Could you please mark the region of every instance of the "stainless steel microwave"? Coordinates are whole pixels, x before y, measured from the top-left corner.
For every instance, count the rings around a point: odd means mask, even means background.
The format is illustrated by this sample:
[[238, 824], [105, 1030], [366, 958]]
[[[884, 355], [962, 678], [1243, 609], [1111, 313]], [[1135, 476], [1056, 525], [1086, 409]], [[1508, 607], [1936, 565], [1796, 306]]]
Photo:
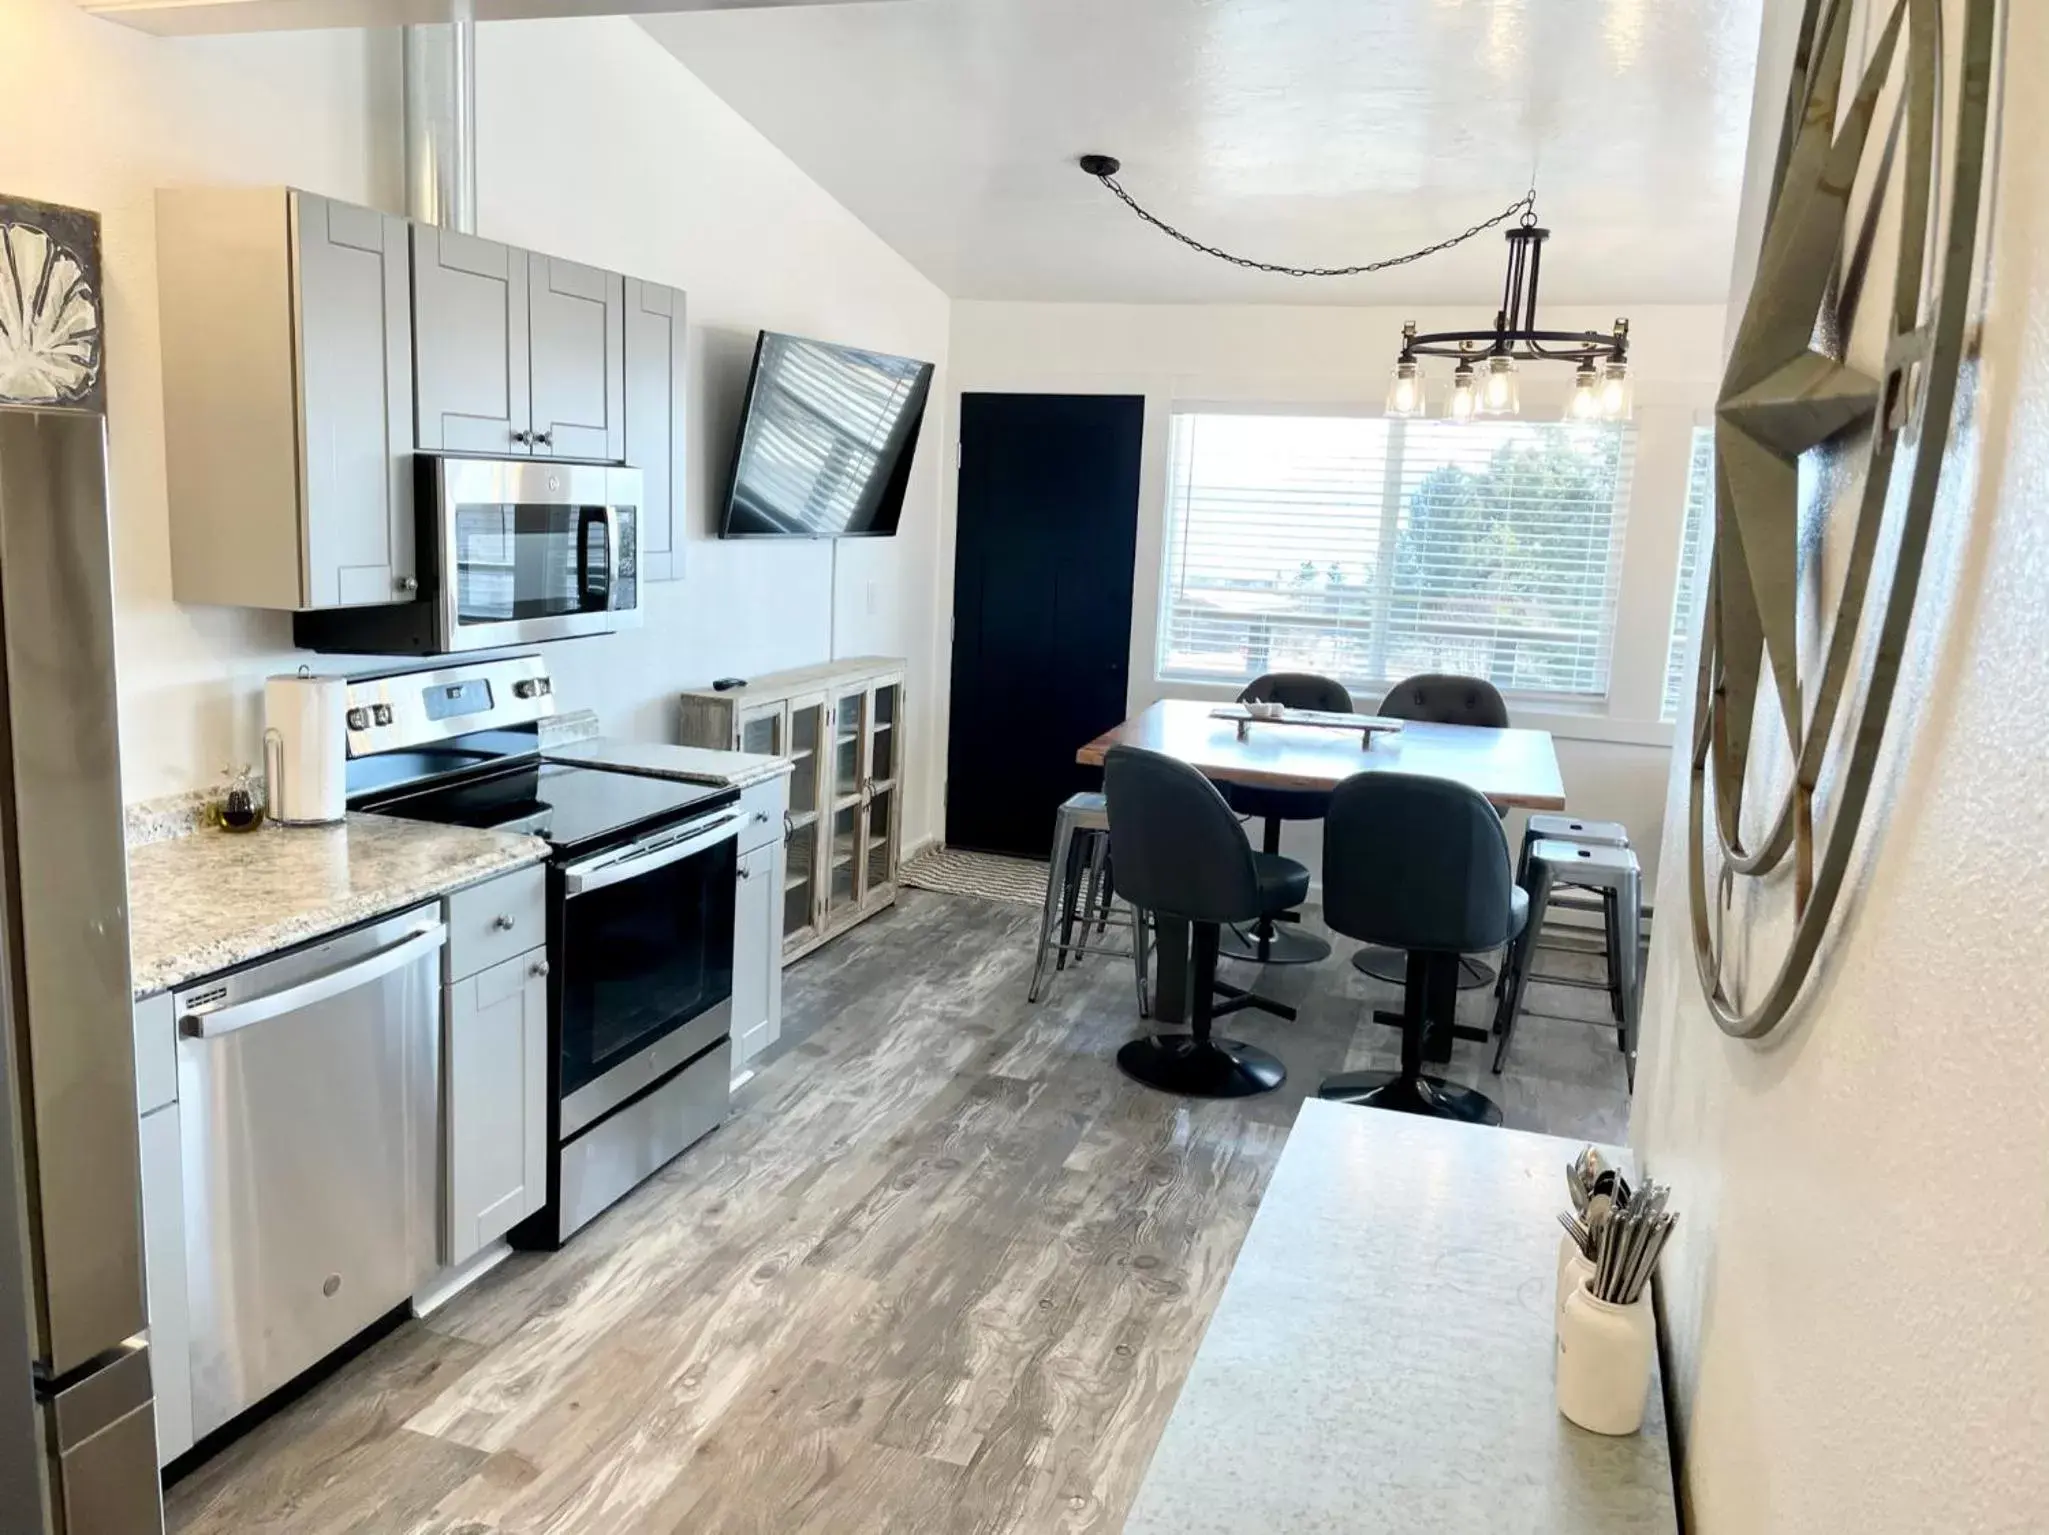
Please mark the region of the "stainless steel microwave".
[[637, 626], [640, 620], [639, 537], [643, 484], [639, 470], [620, 466], [421, 455], [416, 456], [417, 588], [409, 602], [295, 613], [295, 641], [307, 649], [370, 654], [452, 654], [609, 632]]

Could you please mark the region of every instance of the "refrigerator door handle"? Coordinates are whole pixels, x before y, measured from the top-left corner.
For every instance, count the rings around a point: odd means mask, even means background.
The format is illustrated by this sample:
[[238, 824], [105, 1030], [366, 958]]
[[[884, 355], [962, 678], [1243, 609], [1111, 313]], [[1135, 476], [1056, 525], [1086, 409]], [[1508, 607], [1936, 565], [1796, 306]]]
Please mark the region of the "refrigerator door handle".
[[287, 1013], [297, 1011], [356, 989], [409, 964], [445, 944], [447, 930], [445, 924], [437, 922], [406, 939], [341, 968], [282, 990], [200, 1013], [186, 1013], [180, 1020], [180, 1034], [190, 1038], [214, 1038]]

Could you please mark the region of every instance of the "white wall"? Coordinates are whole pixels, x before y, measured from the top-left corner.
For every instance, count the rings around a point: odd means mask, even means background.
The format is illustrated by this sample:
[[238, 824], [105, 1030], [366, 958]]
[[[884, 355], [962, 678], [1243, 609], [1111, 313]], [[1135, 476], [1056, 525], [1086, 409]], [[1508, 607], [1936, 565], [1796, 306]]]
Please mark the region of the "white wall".
[[[1405, 319], [1429, 331], [1483, 323], [1478, 311], [1269, 306], [1072, 305], [959, 301], [954, 305], [949, 410], [957, 432], [959, 394], [983, 390], [1137, 394], [1145, 397], [1145, 428], [1129, 677], [1133, 710], [1164, 696], [1230, 698], [1236, 690], [1157, 681], [1154, 650], [1166, 491], [1168, 419], [1176, 402], [1350, 407], [1378, 414]], [[1637, 381], [1638, 468], [1626, 540], [1611, 691], [1606, 707], [1574, 712], [1512, 705], [1518, 722], [1554, 732], [1571, 809], [1585, 817], [1623, 820], [1649, 866], [1659, 845], [1671, 728], [1659, 721], [1692, 430], [1711, 404], [1718, 377], [1725, 310], [1716, 306], [1630, 308], [1632, 369]], [[1525, 369], [1522, 404], [1533, 419], [1561, 410], [1571, 375], [1561, 367], [1555, 380]], [[951, 611], [953, 484], [948, 476], [945, 543], [939, 552], [940, 606]], [[1563, 308], [1546, 312], [1545, 323], [1568, 329], [1609, 327], [1613, 313]], [[1290, 825], [1283, 844], [1292, 855], [1318, 863], [1314, 826]], [[1161, 260], [1182, 259], [1163, 245]]]
[[[691, 318], [689, 527], [684, 581], [649, 588], [642, 630], [549, 648], [565, 707], [596, 707], [609, 731], [645, 738], [673, 738], [676, 688], [844, 655], [881, 652], [908, 656], [915, 773], [906, 805], [907, 841], [935, 828], [941, 738], [932, 726], [933, 658], [943, 636], [930, 603], [940, 504], [939, 420], [930, 422], [898, 539], [850, 542], [839, 554], [836, 620], [829, 544], [721, 544], [707, 535], [756, 328], [794, 330], [945, 362], [948, 300], [716, 98], [631, 20], [484, 25], [479, 36], [480, 233], [685, 287]], [[256, 760], [263, 675], [318, 659], [291, 651], [287, 616], [183, 606], [171, 601], [156, 323], [152, 193], [160, 184], [281, 182], [385, 208], [400, 209], [396, 34], [316, 33], [163, 41], [80, 15], [69, 0], [6, 0], [0, 11], [0, 190], [97, 209], [104, 215], [124, 782], [130, 800], [215, 782], [222, 766]]]
[[[1967, 372], [1911, 644], [1849, 890], [1802, 1002], [1770, 1041], [1753, 1045], [1722, 1036], [1705, 1010], [1683, 921], [1660, 924], [1652, 945], [1633, 1139], [1650, 1172], [1673, 1183], [1682, 1218], [1660, 1282], [1692, 1528], [1702, 1535], [2035, 1531], [2049, 1527], [2049, 1021], [2041, 969], [2049, 944], [2049, 767], [2035, 723], [2049, 716], [2049, 674], [2042, 648], [2049, 537], [2049, 189], [2036, 148], [2049, 132], [2049, 7], [2006, 5], [2007, 67], [1981, 353]], [[1734, 985], [1752, 985], [1776, 967], [1792, 926], [1792, 894], [1783, 880], [1740, 894], [1724, 925], [1735, 936]], [[1769, 9], [1743, 245], [1753, 248], [1798, 6]], [[1684, 910], [1683, 775], [1674, 764], [1660, 909]], [[1785, 781], [1784, 764], [1765, 755], [1764, 804]], [[1961, 6], [1945, 0], [1944, 32], [1958, 37]], [[1862, 6], [1865, 40], [1890, 7]], [[1745, 293], [1753, 263], [1740, 261], [1735, 294]]]

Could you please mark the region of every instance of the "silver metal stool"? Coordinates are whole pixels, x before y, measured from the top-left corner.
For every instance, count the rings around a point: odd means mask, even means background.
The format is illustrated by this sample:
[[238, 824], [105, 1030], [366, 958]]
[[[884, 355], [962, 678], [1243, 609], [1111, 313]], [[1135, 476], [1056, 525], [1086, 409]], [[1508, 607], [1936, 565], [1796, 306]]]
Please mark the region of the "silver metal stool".
[[[1124, 913], [1115, 912], [1114, 875], [1109, 862], [1109, 827], [1106, 796], [1096, 791], [1072, 794], [1057, 810], [1045, 901], [1028, 998], [1033, 1003], [1040, 1001], [1050, 970], [1064, 970], [1069, 956], [1096, 955], [1132, 958], [1141, 1017], [1149, 1017], [1148, 971], [1150, 927], [1146, 914], [1127, 904]], [[1111, 925], [1131, 930], [1131, 948], [1102, 947], [1090, 940], [1103, 938]]]
[[1541, 840], [1564, 840], [1584, 845], [1626, 848], [1630, 846], [1627, 829], [1621, 822], [1584, 820], [1558, 813], [1535, 812], [1528, 816], [1518, 856], [1515, 878], [1520, 885], [1526, 873], [1532, 845]]
[[[1529, 982], [1608, 991], [1618, 1025], [1618, 1040], [1633, 1070], [1640, 1008], [1641, 871], [1635, 853], [1626, 847], [1600, 846], [1539, 837], [1527, 846], [1522, 884], [1529, 897], [1529, 917], [1522, 934], [1508, 952], [1504, 981], [1493, 1030], [1500, 1037], [1492, 1070], [1502, 1072]], [[1608, 977], [1605, 983], [1532, 973], [1533, 962], [1551, 893], [1560, 886], [1598, 891], [1604, 900]]]

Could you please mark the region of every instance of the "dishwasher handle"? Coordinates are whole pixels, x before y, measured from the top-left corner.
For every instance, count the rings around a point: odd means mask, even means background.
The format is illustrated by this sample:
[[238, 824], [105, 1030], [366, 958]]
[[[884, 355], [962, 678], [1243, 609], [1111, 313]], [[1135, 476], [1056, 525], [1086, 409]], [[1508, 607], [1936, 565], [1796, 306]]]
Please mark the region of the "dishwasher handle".
[[383, 977], [442, 948], [448, 932], [444, 923], [436, 922], [405, 939], [346, 966], [278, 991], [204, 1012], [185, 1014], [180, 1021], [180, 1034], [190, 1038], [210, 1039], [331, 999]]

